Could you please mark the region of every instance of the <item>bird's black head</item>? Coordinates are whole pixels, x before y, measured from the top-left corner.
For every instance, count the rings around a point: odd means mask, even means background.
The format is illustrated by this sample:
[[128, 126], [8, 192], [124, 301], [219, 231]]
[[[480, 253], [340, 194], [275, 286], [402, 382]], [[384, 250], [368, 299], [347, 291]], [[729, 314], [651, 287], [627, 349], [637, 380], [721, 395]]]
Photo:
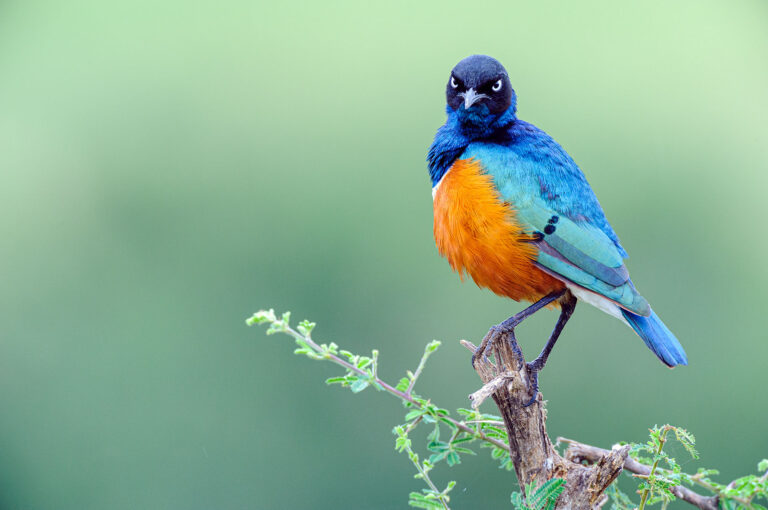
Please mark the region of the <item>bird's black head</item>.
[[460, 61], [452, 70], [446, 89], [447, 104], [453, 110], [459, 112], [463, 110], [476, 110], [480, 113], [485, 110], [482, 106], [487, 107], [487, 113], [498, 115], [515, 106], [515, 95], [510, 83], [506, 70], [496, 59], [483, 55], [472, 55]]

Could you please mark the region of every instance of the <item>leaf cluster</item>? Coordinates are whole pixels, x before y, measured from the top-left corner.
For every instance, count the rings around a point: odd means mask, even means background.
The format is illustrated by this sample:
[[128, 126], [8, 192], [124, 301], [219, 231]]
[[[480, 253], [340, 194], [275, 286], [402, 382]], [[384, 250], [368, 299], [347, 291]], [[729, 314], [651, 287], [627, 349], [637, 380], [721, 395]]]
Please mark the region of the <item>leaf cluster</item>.
[[[499, 462], [499, 467], [510, 471], [514, 468], [508, 454], [509, 448], [506, 432], [500, 417], [480, 412], [474, 409], [458, 409], [454, 418], [448, 410], [413, 392], [414, 387], [430, 356], [440, 347], [441, 343], [435, 340], [426, 345], [416, 370], [407, 372], [393, 387], [378, 377], [378, 351], [374, 350], [370, 356], [357, 355], [339, 348], [335, 343], [316, 343], [311, 336], [315, 323], [304, 320], [294, 330], [290, 324], [290, 311], [279, 316], [272, 309], [259, 311], [245, 322], [249, 325], [268, 324], [267, 334], [282, 333], [293, 337], [297, 345], [294, 353], [315, 360], [328, 360], [346, 369], [344, 374], [326, 379], [326, 384], [348, 388], [354, 393], [358, 393], [371, 386], [399, 397], [406, 409], [403, 423], [394, 427], [395, 450], [406, 454], [417, 471], [415, 477], [424, 481], [427, 487], [409, 495], [409, 505], [419, 508], [448, 508], [449, 493], [456, 486], [456, 481], [449, 481], [441, 491], [429, 477], [434, 466], [442, 462], [449, 466], [460, 464], [463, 455], [477, 455], [470, 446], [477, 441], [481, 448], [489, 448], [491, 457]], [[427, 443], [424, 447], [426, 457], [422, 459], [414, 449], [409, 435], [419, 425], [433, 427], [427, 436]]]
[[[394, 427], [396, 451], [406, 454], [416, 470], [415, 478], [422, 480], [427, 487], [410, 493], [408, 503], [412, 507], [427, 509], [449, 509], [450, 493], [457, 483], [451, 480], [440, 490], [429, 475], [440, 461], [451, 467], [460, 464], [463, 455], [475, 455], [474, 442], [481, 448], [490, 448], [491, 457], [499, 462], [501, 469], [512, 470], [507, 434], [499, 417], [472, 409], [457, 409], [455, 418], [446, 410], [413, 392], [414, 387], [429, 358], [441, 345], [436, 339], [428, 344], [415, 371], [408, 371], [394, 387], [378, 378], [378, 351], [373, 350], [370, 356], [357, 355], [341, 349], [334, 343], [317, 343], [311, 338], [315, 323], [304, 320], [294, 330], [290, 324], [290, 311], [278, 316], [272, 309], [259, 311], [245, 321], [249, 325], [268, 324], [267, 334], [283, 333], [294, 338], [297, 345], [294, 353], [315, 360], [329, 361], [343, 368], [344, 374], [326, 379], [328, 385], [339, 385], [357, 394], [369, 387], [392, 394], [401, 400], [406, 409], [402, 423]], [[612, 510], [645, 510], [646, 506], [660, 504], [663, 510], [675, 499], [674, 488], [684, 486], [703, 488], [717, 497], [722, 510], [768, 510], [760, 501], [768, 503], [768, 458], [758, 464], [759, 473], [744, 476], [726, 485], [714, 481], [712, 477], [718, 475], [717, 470], [700, 468], [694, 475], [684, 472], [677, 460], [663, 449], [671, 433], [693, 459], [698, 459], [694, 436], [683, 428], [665, 425], [650, 429], [648, 442], [630, 444], [630, 457], [650, 468], [649, 475], [633, 475], [641, 480], [638, 489], [641, 499], [638, 506], [614, 484], [605, 491], [612, 503]], [[564, 487], [565, 479], [550, 479], [537, 489], [532, 484], [526, 488], [527, 499], [520, 491], [511, 495], [512, 504], [516, 510], [553, 510]], [[424, 449], [426, 458], [422, 458], [414, 449], [410, 435], [417, 426], [431, 426]]]
[[670, 425], [656, 426], [649, 430], [649, 440], [644, 443], [630, 443], [630, 456], [637, 461], [652, 467], [648, 476], [638, 475], [630, 475], [641, 480], [637, 491], [641, 496], [640, 506], [632, 502], [629, 496], [620, 491], [615, 483], [606, 491], [612, 502], [612, 510], [632, 510], [636, 508], [642, 510], [647, 506], [659, 504], [664, 508], [675, 499], [674, 488], [683, 486], [694, 487], [706, 490], [718, 498], [720, 508], [727, 510], [768, 510], [758, 500], [768, 501], [768, 459], [764, 459], [758, 466], [758, 470], [764, 474], [752, 474], [737, 479], [726, 485], [714, 481], [711, 477], [719, 474], [718, 470], [701, 468], [694, 474], [685, 473], [676, 459], [664, 450], [670, 432], [694, 460], [699, 458], [695, 445], [695, 437], [685, 429]]
[[554, 510], [557, 500], [565, 487], [566, 481], [561, 478], [554, 478], [547, 481], [536, 490], [534, 483], [529, 484], [526, 488], [526, 493], [530, 496], [526, 499], [521, 492], [512, 493], [511, 502], [516, 510]]

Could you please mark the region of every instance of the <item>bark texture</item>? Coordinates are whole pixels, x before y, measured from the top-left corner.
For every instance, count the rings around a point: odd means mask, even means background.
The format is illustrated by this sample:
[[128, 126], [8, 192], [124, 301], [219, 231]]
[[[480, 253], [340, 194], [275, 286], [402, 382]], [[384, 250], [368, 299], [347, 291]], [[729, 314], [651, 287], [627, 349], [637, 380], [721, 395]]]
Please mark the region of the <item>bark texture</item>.
[[[571, 460], [578, 463], [592, 463], [597, 462], [606, 455], [608, 451], [600, 448], [588, 445], [564, 438], [558, 438], [558, 442], [564, 442], [570, 444], [565, 453], [567, 459]], [[703, 510], [718, 510], [719, 506], [717, 497], [713, 496], [703, 496], [683, 486], [677, 486], [670, 489], [676, 497]], [[625, 462], [624, 469], [637, 475], [646, 476], [650, 474], [651, 468], [628, 457]]]
[[[563, 478], [567, 481], [564, 490], [557, 502], [556, 509], [587, 510], [598, 508], [608, 499], [602, 494], [621, 472], [627, 458], [629, 446], [619, 447], [611, 451], [603, 450], [601, 455], [591, 459], [592, 465], [584, 465], [559, 455], [555, 450], [546, 431], [546, 410], [540, 393], [532, 406], [523, 407], [532, 395], [530, 373], [520, 350], [517, 346], [514, 333], [504, 334], [493, 343], [488, 357], [478, 356], [473, 365], [485, 386], [470, 396], [473, 407], [478, 407], [482, 401], [489, 397], [493, 398], [503, 419], [509, 439], [511, 457], [521, 488], [532, 482], [538, 487], [551, 478]], [[465, 347], [475, 352], [475, 346], [463, 340]]]

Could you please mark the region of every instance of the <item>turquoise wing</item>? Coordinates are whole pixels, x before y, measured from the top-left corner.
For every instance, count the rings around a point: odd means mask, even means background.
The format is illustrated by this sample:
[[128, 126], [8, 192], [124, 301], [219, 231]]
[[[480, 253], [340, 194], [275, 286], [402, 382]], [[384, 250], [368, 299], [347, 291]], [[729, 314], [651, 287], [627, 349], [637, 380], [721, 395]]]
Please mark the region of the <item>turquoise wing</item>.
[[502, 200], [511, 204], [519, 220], [533, 233], [540, 233], [536, 242], [539, 248], [537, 263], [540, 268], [558, 279], [570, 282], [607, 298], [628, 311], [643, 316], [649, 316], [651, 312], [649, 304], [634, 288], [623, 261], [626, 255], [585, 178], [573, 161], [558, 144], [547, 135], [531, 125], [518, 122], [520, 129], [514, 133], [514, 143], [507, 145], [492, 143], [473, 143], [468, 146], [461, 158], [477, 158], [492, 178]]
[[565, 279], [611, 300], [623, 308], [636, 314], [644, 316], [650, 315], [651, 311], [649, 304], [636, 290], [630, 279], [621, 254], [612, 240], [601, 230], [586, 224], [577, 223], [549, 208], [537, 199], [525, 207], [516, 210], [518, 219], [529, 226], [536, 234], [539, 251], [537, 263], [542, 269], [560, 279]]

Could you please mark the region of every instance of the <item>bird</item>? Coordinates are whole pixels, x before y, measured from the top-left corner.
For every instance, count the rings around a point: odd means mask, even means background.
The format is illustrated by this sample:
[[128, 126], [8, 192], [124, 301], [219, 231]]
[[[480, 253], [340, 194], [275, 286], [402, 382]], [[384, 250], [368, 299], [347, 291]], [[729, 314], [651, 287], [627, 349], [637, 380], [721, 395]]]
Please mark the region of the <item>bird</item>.
[[446, 122], [437, 131], [427, 155], [427, 165], [432, 185], [434, 222], [433, 231], [438, 251], [461, 276], [469, 275], [478, 286], [513, 300], [534, 303], [527, 308], [493, 327], [473, 356], [473, 361], [505, 333], [509, 333], [526, 318], [545, 307], [560, 308], [560, 314], [552, 332], [538, 357], [527, 364], [532, 383], [532, 397], [524, 406], [532, 405], [538, 395], [538, 374], [544, 367], [553, 348], [579, 301], [587, 303], [620, 320], [633, 329], [651, 351], [668, 367], [689, 364], [683, 347], [634, 286], [624, 261], [628, 257], [583, 173], [566, 151], [548, 134], [532, 124], [517, 118], [517, 97], [505, 68], [497, 59], [484, 55], [471, 55], [453, 66], [446, 88]]

